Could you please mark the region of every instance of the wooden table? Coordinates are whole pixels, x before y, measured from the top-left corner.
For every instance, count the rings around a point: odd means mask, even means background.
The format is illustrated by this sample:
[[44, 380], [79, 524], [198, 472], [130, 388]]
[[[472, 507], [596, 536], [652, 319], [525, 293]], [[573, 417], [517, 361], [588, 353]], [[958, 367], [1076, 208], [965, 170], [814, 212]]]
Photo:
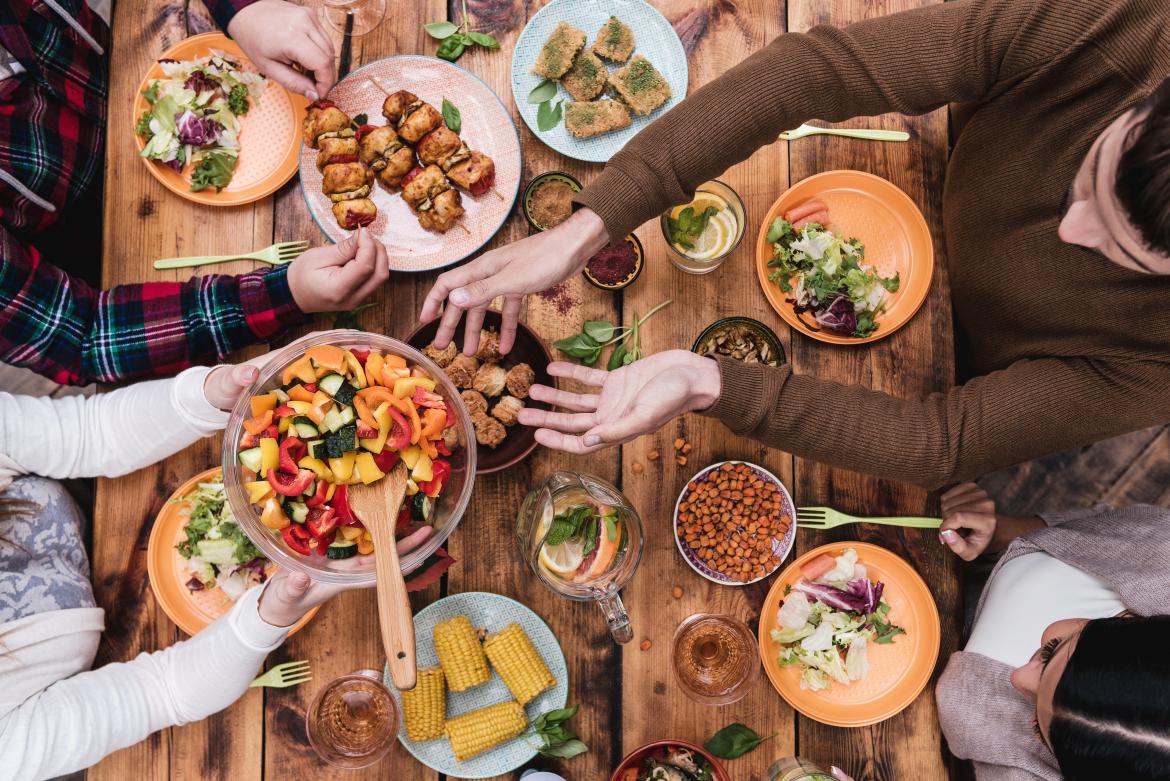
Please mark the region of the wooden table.
[[[729, 767], [735, 781], [760, 780], [772, 760], [792, 753], [850, 769], [859, 781], [947, 778], [958, 770], [943, 746], [930, 687], [905, 712], [870, 729], [832, 729], [795, 715], [762, 677], [748, 697], [730, 707], [706, 708], [687, 700], [670, 678], [668, 651], [676, 624], [695, 611], [722, 611], [755, 622], [769, 582], [746, 588], [715, 587], [686, 568], [674, 546], [669, 509], [689, 475], [712, 460], [741, 457], [769, 467], [790, 485], [798, 502], [872, 514], [917, 513], [938, 509], [922, 490], [815, 464], [731, 435], [712, 420], [689, 415], [652, 436], [581, 459], [542, 450], [510, 471], [479, 478], [471, 508], [448, 546], [458, 562], [441, 583], [415, 596], [415, 609], [445, 594], [479, 589], [509, 595], [531, 606], [554, 629], [569, 659], [572, 701], [583, 707], [572, 724], [591, 750], [562, 766], [562, 773], [576, 781], [604, 781], [626, 752], [647, 741], [669, 737], [701, 742], [729, 722], [741, 721], [775, 738]], [[867, 349], [836, 349], [790, 333], [766, 303], [752, 270], [754, 237], [766, 208], [791, 183], [823, 170], [855, 167], [891, 179], [922, 207], [941, 253], [940, 203], [947, 148], [947, 117], [941, 112], [918, 118], [890, 116], [851, 124], [910, 130], [907, 145], [815, 138], [767, 147], [723, 176], [744, 198], [750, 221], [748, 241], [716, 272], [702, 279], [684, 275], [668, 264], [659, 230], [652, 222], [638, 232], [648, 252], [648, 269], [627, 295], [603, 294], [574, 278], [563, 294], [574, 303], [567, 317], [540, 296], [527, 301], [525, 320], [549, 342], [576, 331], [584, 319], [626, 319], [670, 296], [675, 304], [649, 324], [644, 343], [647, 352], [689, 346], [703, 325], [733, 312], [760, 318], [778, 330], [796, 370], [910, 396], [944, 389], [953, 381], [954, 363], [946, 269], [940, 253], [929, 301], [905, 329]], [[187, 277], [183, 272], [154, 272], [149, 264], [156, 257], [236, 251], [287, 239], [325, 240], [309, 218], [296, 182], [246, 208], [214, 209], [195, 206], [162, 189], [136, 157], [128, 126], [133, 93], [150, 62], [178, 39], [213, 27], [199, 0], [118, 0], [114, 23], [106, 189], [105, 285]], [[372, 592], [345, 593], [271, 657], [270, 664], [307, 657], [313, 663], [314, 683], [290, 690], [251, 690], [230, 709], [199, 723], [165, 730], [108, 758], [90, 772], [92, 779], [307, 779], [337, 777], [307, 747], [302, 714], [317, 687], [336, 675], [383, 664]], [[643, 514], [648, 533], [641, 569], [623, 593], [638, 637], [627, 647], [614, 646], [594, 605], [564, 602], [538, 584], [519, 556], [511, 534], [513, 516], [527, 488], [557, 468], [583, 469], [616, 482]], [[218, 440], [208, 440], [150, 469], [99, 484], [95, 523], [93, 569], [99, 603], [106, 609], [108, 626], [100, 662], [123, 660], [183, 639], [153, 598], [146, 576], [146, 543], [152, 519], [169, 493], [192, 474], [218, 463]], [[653, 0], [679, 31], [689, 54], [692, 91], [785, 31], [804, 30], [818, 23], [840, 24], [926, 4], [931, 0], [788, 0], [787, 7], [771, 0]], [[797, 551], [857, 534], [895, 550], [926, 576], [945, 624], [939, 669], [956, 645], [958, 593], [956, 567], [930, 532], [865, 529], [833, 534], [800, 533]], [[458, 3], [390, 0], [388, 17], [371, 35], [338, 45], [340, 75], [367, 61], [398, 53], [434, 53], [422, 29], [423, 22], [458, 17]], [[513, 42], [539, 2], [468, 0], [475, 24], [499, 37], [503, 51], [474, 50], [459, 61], [491, 85], [510, 108], [509, 67]], [[400, 337], [410, 329], [435, 275], [399, 275], [362, 319], [364, 327]], [[567, 160], [549, 150], [515, 117], [523, 141], [525, 180], [546, 169], [566, 170], [587, 183], [600, 168]], [[429, 781], [438, 777], [399, 748], [378, 766], [346, 777]], [[652, 448], [670, 455], [676, 435], [694, 443], [686, 467], [668, 457], [648, 462]], [[517, 211], [490, 246], [524, 237], [527, 227]]]

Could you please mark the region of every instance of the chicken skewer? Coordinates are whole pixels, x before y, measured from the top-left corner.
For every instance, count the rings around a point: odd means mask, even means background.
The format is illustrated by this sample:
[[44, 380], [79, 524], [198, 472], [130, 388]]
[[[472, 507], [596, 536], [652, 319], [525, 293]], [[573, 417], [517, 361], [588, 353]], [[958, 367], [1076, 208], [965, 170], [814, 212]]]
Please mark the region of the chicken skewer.
[[436, 165], [429, 165], [425, 168], [415, 168], [403, 180], [402, 196], [425, 229], [440, 232], [445, 232], [456, 226], [458, 218], [464, 213], [460, 193], [449, 184], [441, 168]]
[[404, 144], [394, 129], [389, 126], [374, 127], [369, 125], [363, 125], [358, 131], [357, 143], [360, 160], [373, 170], [380, 184], [388, 190], [393, 190], [399, 187], [403, 178], [414, 166], [414, 152], [409, 145]]
[[359, 147], [351, 119], [330, 101], [322, 99], [310, 104], [304, 122], [303, 129], [305, 140], [310, 146], [319, 149], [316, 164], [322, 175], [322, 190], [331, 199], [333, 216], [344, 230], [353, 230], [373, 222], [377, 215], [377, 207], [369, 197], [373, 173], [358, 160]]
[[444, 125], [441, 125], [419, 140], [416, 150], [420, 161], [425, 165], [438, 165], [455, 186], [476, 198], [490, 190], [498, 197], [503, 198], [494, 188], [495, 172], [494, 161], [484, 153], [470, 150], [462, 138]]

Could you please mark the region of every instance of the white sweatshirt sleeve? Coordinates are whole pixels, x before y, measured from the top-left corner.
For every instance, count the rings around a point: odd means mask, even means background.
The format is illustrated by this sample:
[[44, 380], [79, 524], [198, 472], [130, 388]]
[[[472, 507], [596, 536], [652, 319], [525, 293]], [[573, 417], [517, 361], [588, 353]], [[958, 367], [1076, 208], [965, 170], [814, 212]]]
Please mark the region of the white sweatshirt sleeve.
[[223, 428], [229, 415], [211, 406], [204, 395], [203, 384], [211, 368], [193, 366], [171, 379], [142, 382], [109, 392], [86, 397], [43, 398], [0, 393], [0, 459], [11, 471], [60, 479], [78, 477], [118, 477], [154, 463]]
[[115, 663], [56, 682], [12, 712], [0, 733], [0, 766], [16, 772], [15, 779], [45, 779], [86, 768], [110, 753], [133, 744], [164, 727], [200, 720], [231, 705], [247, 688], [268, 653], [282, 643], [289, 629], [267, 625], [258, 614], [258, 600], [263, 588], [254, 588], [244, 594], [229, 612], [193, 638], [154, 653], [143, 653], [128, 663]]

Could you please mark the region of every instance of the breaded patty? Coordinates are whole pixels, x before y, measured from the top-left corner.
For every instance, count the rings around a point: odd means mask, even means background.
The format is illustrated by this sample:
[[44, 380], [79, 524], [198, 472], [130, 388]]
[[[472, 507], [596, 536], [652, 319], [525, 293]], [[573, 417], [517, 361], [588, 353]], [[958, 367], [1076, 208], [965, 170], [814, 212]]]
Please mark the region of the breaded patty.
[[608, 83], [634, 112], [641, 115], [649, 114], [669, 100], [672, 93], [669, 85], [664, 78], [645, 57], [638, 55], [626, 66], [612, 73]]
[[551, 79], [560, 79], [571, 67], [575, 57], [585, 44], [586, 36], [585, 32], [561, 21], [547, 39], [539, 54], [532, 71], [536, 75]]
[[598, 31], [593, 48], [597, 55], [612, 62], [626, 62], [634, 51], [635, 45], [635, 37], [633, 31], [616, 16], [611, 16]]
[[597, 97], [606, 87], [609, 74], [604, 64], [593, 52], [589, 47], [584, 47], [577, 56], [571, 68], [560, 81], [575, 101], [588, 101]]
[[630, 112], [625, 105], [619, 101], [606, 99], [592, 102], [570, 102], [566, 104], [564, 113], [566, 129], [577, 138], [587, 138], [627, 127], [631, 124]]

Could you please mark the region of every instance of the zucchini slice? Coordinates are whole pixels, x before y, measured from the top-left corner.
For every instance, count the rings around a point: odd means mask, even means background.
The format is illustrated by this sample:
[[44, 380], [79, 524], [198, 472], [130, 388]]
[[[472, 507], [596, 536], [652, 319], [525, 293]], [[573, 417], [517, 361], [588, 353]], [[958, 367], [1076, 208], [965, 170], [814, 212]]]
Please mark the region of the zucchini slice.
[[259, 473], [261, 470], [262, 457], [260, 447], [254, 447], [240, 452], [238, 457], [241, 465], [253, 472]]
[[307, 517], [309, 509], [306, 504], [298, 501], [290, 501], [285, 503], [285, 507], [286, 515], [294, 522], [300, 524], [304, 523]]
[[323, 426], [331, 432], [336, 432], [343, 427], [346, 423], [342, 418], [336, 407], [332, 407], [325, 415], [323, 421]]
[[340, 458], [348, 452], [355, 451], [357, 447], [356, 434], [356, 424], [347, 424], [337, 430], [326, 435], [324, 439], [327, 453], [329, 458]]
[[414, 520], [419, 522], [430, 523], [434, 513], [434, 500], [421, 492], [414, 495], [411, 505], [411, 513]]
[[336, 373], [330, 373], [322, 377], [318, 382], [318, 388], [331, 396], [336, 398], [336, 394], [338, 390], [345, 382], [344, 377]]
[[357, 554], [357, 542], [353, 540], [338, 539], [331, 543], [326, 550], [327, 559], [344, 559], [352, 557]]
[[329, 457], [327, 451], [326, 442], [322, 439], [314, 439], [306, 443], [308, 455], [319, 460], [323, 460]]

